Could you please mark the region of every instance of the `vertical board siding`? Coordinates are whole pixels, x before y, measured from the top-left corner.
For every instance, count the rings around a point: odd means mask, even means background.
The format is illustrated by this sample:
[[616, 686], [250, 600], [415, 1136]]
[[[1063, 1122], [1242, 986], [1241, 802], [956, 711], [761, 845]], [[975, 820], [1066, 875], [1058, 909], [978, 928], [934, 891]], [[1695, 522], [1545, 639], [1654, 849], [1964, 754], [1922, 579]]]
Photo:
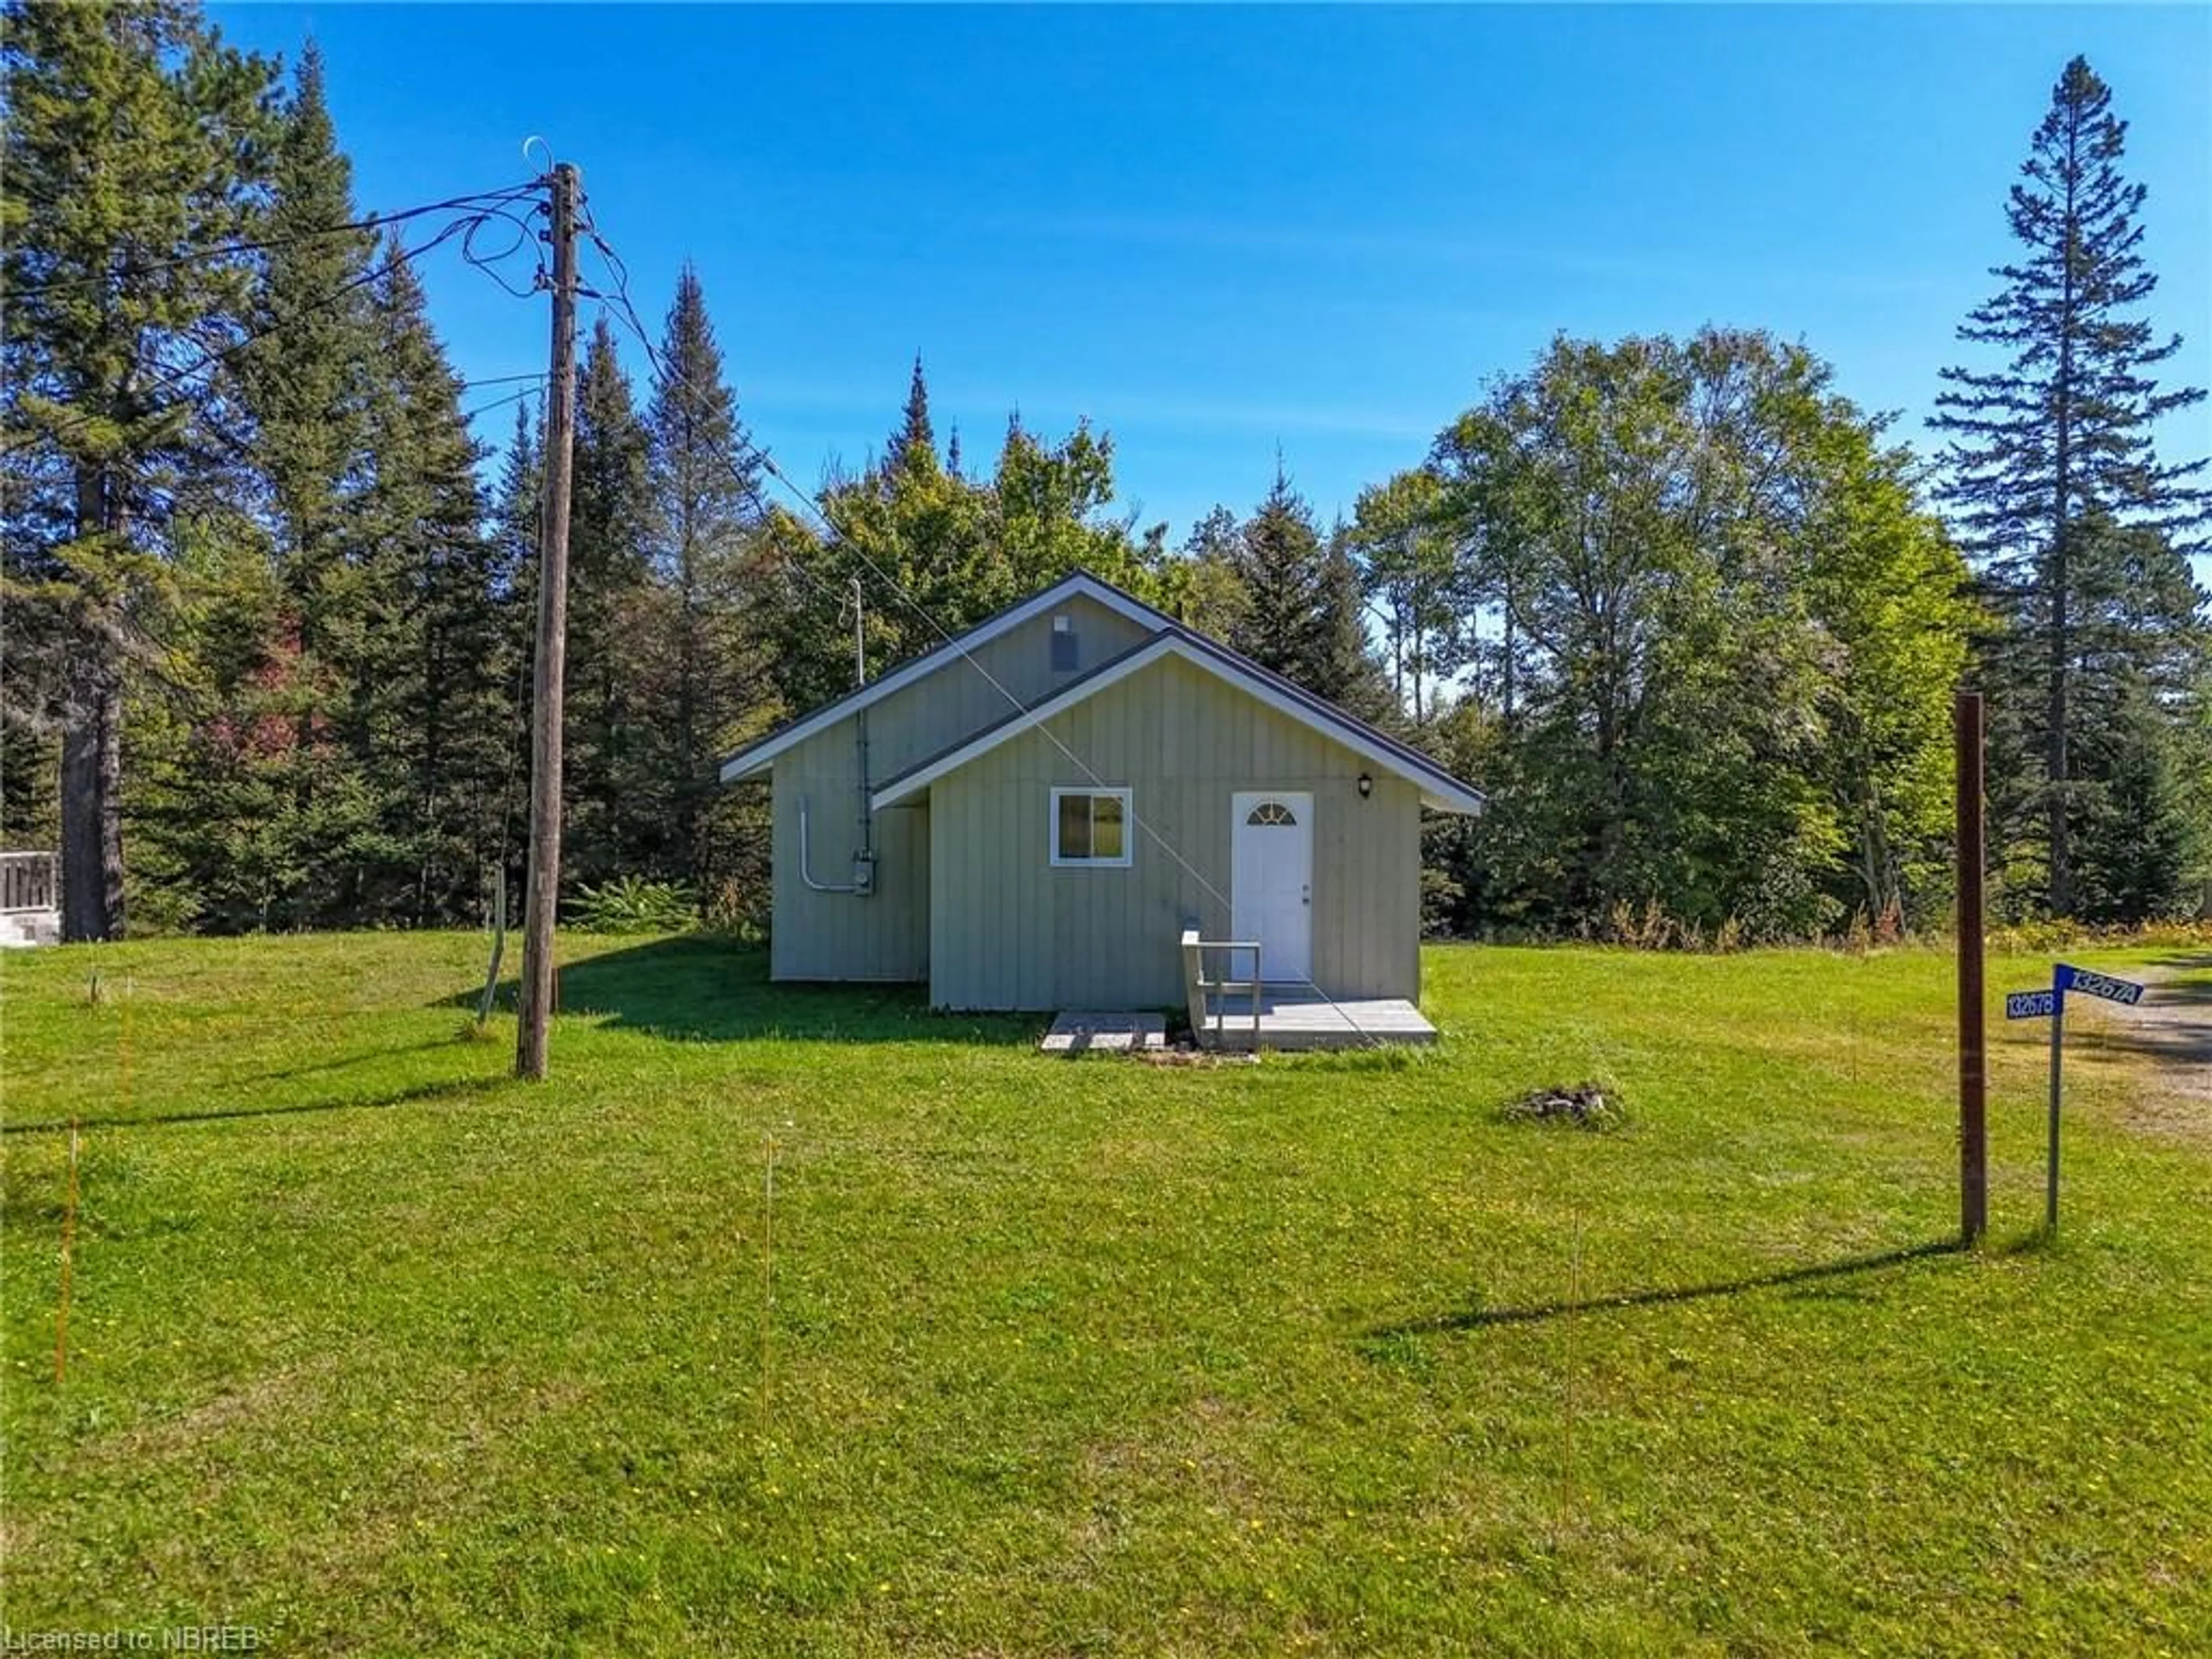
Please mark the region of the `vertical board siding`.
[[1078, 593], [1056, 612], [1070, 616], [1079, 642], [1080, 659], [1076, 672], [1054, 672], [1049, 665], [1051, 614], [1041, 615], [971, 651], [972, 659], [954, 655], [938, 670], [869, 710], [872, 773], [878, 781], [932, 757], [1008, 715], [1016, 700], [1024, 706], [1150, 637], [1147, 629], [1093, 599]]
[[[1225, 937], [1229, 923], [1231, 797], [1237, 790], [1307, 790], [1314, 795], [1314, 974], [1332, 996], [1416, 998], [1419, 987], [1419, 794], [1414, 786], [1385, 774], [1357, 751], [1313, 732], [1192, 665], [1170, 658], [1102, 692], [1047, 724], [1075, 760], [1042, 732], [1024, 733], [931, 787], [933, 903], [927, 928], [932, 1001], [950, 1008], [1176, 1007], [1182, 1000], [1178, 934], [1193, 921], [1210, 937]], [[1049, 791], [1096, 782], [1133, 790], [1130, 868], [1054, 868], [1049, 864]], [[1375, 781], [1371, 798], [1358, 797], [1355, 779], [1364, 769]]]
[[[812, 869], [817, 881], [848, 884], [859, 841], [857, 721], [848, 717], [779, 757], [773, 768], [771, 973], [776, 980], [927, 980], [933, 943], [929, 898], [932, 857], [928, 803], [875, 813], [878, 882], [872, 896], [815, 893], [804, 884], [798, 838], [798, 799], [811, 800]], [[878, 782], [935, 755], [1012, 711], [1007, 694], [1026, 704], [1075, 677], [1049, 667], [1051, 615], [1046, 613], [973, 650], [974, 661], [955, 654], [935, 672], [866, 711], [871, 780]], [[1083, 672], [1150, 637], [1143, 626], [1079, 593], [1059, 611], [1073, 617]]]

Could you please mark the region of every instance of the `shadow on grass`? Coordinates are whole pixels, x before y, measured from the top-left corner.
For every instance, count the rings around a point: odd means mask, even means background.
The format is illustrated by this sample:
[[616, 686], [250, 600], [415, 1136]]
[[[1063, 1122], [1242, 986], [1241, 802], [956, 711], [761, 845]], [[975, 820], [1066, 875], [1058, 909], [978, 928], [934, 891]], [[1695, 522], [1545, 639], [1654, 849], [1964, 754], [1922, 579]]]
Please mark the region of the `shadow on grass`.
[[[601, 1017], [611, 1027], [684, 1041], [726, 1042], [775, 1039], [871, 1042], [965, 1042], [1035, 1045], [1042, 1026], [1035, 1016], [946, 1014], [929, 1009], [922, 986], [772, 983], [766, 950], [693, 934], [656, 939], [566, 963], [560, 970], [556, 1011], [564, 1016]], [[474, 1010], [481, 988], [444, 999], [438, 1006]], [[504, 981], [499, 988], [498, 1006], [512, 1011], [517, 994], [516, 981]]]
[[1830, 1280], [1900, 1267], [1923, 1259], [1960, 1254], [1965, 1248], [1955, 1239], [1930, 1242], [1892, 1250], [1693, 1285], [1635, 1291], [1577, 1301], [1563, 1300], [1524, 1306], [1476, 1309], [1377, 1328], [1366, 1333], [1370, 1340], [1473, 1330], [1494, 1326], [1534, 1323], [1568, 1316], [1675, 1304], [1768, 1289]]
[[479, 1091], [508, 1080], [503, 1073], [493, 1077], [462, 1078], [419, 1083], [375, 1095], [279, 1105], [82, 1117], [75, 1120], [9, 1122], [0, 1126], [0, 1134], [67, 1133], [73, 1127], [81, 1130], [148, 1127], [362, 1109], [380, 1109], [417, 1103]]

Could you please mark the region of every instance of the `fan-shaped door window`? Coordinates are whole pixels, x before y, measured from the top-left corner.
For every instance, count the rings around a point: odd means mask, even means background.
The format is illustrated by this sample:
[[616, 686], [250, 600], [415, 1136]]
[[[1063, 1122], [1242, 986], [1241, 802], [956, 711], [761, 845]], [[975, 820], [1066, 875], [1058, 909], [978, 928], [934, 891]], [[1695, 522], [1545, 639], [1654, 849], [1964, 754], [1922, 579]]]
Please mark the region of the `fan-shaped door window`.
[[1280, 801], [1265, 800], [1255, 805], [1246, 817], [1245, 823], [1251, 827], [1295, 827], [1298, 821], [1291, 810]]

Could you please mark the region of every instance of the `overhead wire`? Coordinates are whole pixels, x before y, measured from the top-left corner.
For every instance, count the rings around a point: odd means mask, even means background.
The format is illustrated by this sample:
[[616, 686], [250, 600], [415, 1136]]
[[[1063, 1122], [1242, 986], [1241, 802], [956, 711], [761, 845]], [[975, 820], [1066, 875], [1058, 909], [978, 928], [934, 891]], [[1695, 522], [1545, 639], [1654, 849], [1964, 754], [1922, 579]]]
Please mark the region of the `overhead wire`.
[[484, 414], [538, 395], [539, 388], [534, 385], [493, 399], [479, 405], [460, 411], [463, 422], [470, 422]]
[[332, 236], [375, 232], [434, 213], [521, 200], [540, 186], [533, 180], [334, 224], [317, 227], [278, 237], [242, 239], [155, 260], [124, 263], [113, 267], [73, 276], [46, 278], [36, 283], [12, 289], [0, 282], [0, 292], [16, 301], [72, 289], [94, 286], [250, 252], [275, 251]]
[[[520, 240], [489, 259], [473, 255], [469, 244], [476, 228], [490, 217], [505, 219], [527, 230], [527, 223], [499, 204], [460, 214], [425, 240], [398, 252], [343, 283], [333, 291], [289, 317], [277, 319], [222, 346], [205, 349], [191, 362], [158, 375], [150, 385], [137, 389], [141, 397], [181, 385], [198, 374], [224, 363], [307, 318], [326, 312], [361, 289], [384, 279], [460, 234], [465, 259], [498, 277], [493, 267], [522, 245]], [[0, 454], [11, 454], [47, 441], [56, 441], [102, 417], [99, 411], [88, 411], [28, 433], [0, 447]], [[500, 279], [511, 293], [526, 294]], [[436, 209], [425, 209], [408, 215], [411, 218]]]
[[[751, 455], [762, 471], [776, 482], [805, 509], [833, 544], [856, 556], [886, 589], [975, 670], [1018, 715], [1030, 716], [1032, 711], [957, 636], [852, 538], [843, 536], [813, 500], [788, 478], [769, 450], [749, 441]], [[617, 306], [618, 318], [639, 338], [658, 377], [692, 391], [690, 382], [673, 374], [648, 336], [629, 297], [627, 269], [586, 213], [582, 229], [606, 262], [617, 282], [613, 296], [594, 290], [592, 296]], [[1127, 809], [1128, 817], [1172, 861], [1221, 906], [1224, 915], [1234, 914], [1232, 901], [1136, 810], [1133, 793]], [[1030, 719], [1026, 729], [1038, 732], [1091, 783], [1102, 791], [1114, 787], [1042, 720]], [[1276, 981], [1313, 990], [1370, 1047], [1380, 1040], [1363, 1027], [1347, 1008], [1311, 978]], [[759, 499], [757, 488], [725, 453], [721, 458], [744, 487]], [[1265, 993], [1255, 986], [1255, 1009]], [[796, 568], [799, 562], [787, 559], [786, 566]]]

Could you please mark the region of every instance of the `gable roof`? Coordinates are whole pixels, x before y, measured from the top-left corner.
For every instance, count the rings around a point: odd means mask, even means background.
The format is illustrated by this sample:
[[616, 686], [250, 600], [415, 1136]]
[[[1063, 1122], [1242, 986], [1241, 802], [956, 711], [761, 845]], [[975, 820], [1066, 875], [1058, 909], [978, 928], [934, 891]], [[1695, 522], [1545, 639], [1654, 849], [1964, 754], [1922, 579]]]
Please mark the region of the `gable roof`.
[[1078, 593], [1085, 596], [1150, 630], [1176, 628], [1175, 620], [1087, 572], [1078, 570], [1039, 592], [1006, 608], [961, 635], [890, 671], [875, 681], [781, 727], [724, 758], [720, 769], [720, 781], [729, 783], [760, 775], [781, 755], [818, 732], [920, 679]]
[[937, 755], [882, 782], [871, 794], [871, 807], [879, 810], [913, 797], [929, 784], [1114, 684], [1171, 655], [1180, 659], [1249, 694], [1285, 716], [1371, 758], [1375, 766], [1419, 788], [1422, 804], [1443, 811], [1469, 814], [1481, 811], [1486, 798], [1426, 757], [1275, 673], [1206, 637], [1163, 617], [1163, 626], [1152, 638], [1113, 658], [1024, 708], [1018, 709]]

